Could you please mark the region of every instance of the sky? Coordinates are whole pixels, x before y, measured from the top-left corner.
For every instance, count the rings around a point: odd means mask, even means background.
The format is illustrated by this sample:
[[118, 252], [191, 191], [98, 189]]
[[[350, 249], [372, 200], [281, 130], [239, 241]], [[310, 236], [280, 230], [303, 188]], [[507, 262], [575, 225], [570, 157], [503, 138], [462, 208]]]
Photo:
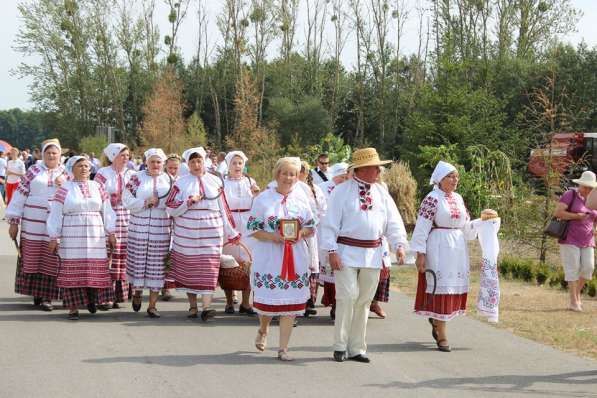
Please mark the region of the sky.
[[[0, 84], [0, 109], [6, 109], [18, 107], [24, 109], [32, 109], [35, 105], [30, 101], [28, 86], [33, 82], [28, 78], [18, 78], [11, 72], [22, 62], [35, 62], [35, 58], [25, 58], [19, 53], [13, 50], [13, 42], [22, 23], [17, 10], [18, 0], [2, 0], [0, 18]], [[576, 45], [584, 40], [589, 46], [597, 46], [597, 0], [571, 0], [574, 6], [582, 11], [583, 15], [577, 25], [577, 31], [561, 39]], [[180, 39], [178, 43], [184, 57], [188, 60], [195, 52], [197, 36], [196, 9], [193, 4], [179, 34]], [[409, 16], [405, 29], [401, 45], [403, 54], [415, 52], [418, 44], [417, 33], [417, 26], [418, 22], [414, 5], [417, 4], [417, 0], [407, 0]], [[220, 36], [215, 25], [215, 18], [222, 0], [205, 0], [210, 8], [208, 9], [209, 23], [208, 36], [212, 46]], [[349, 68], [353, 66], [356, 58], [354, 41], [350, 36], [343, 51], [343, 63]], [[156, 17], [162, 36], [167, 32], [167, 8], [163, 5], [163, 1], [157, 0], [159, 8]], [[275, 52], [278, 43], [273, 43], [270, 52]], [[300, 14], [299, 22], [305, 19], [304, 15]], [[304, 32], [298, 31], [297, 36], [302, 37]], [[330, 30], [329, 37], [333, 37]]]

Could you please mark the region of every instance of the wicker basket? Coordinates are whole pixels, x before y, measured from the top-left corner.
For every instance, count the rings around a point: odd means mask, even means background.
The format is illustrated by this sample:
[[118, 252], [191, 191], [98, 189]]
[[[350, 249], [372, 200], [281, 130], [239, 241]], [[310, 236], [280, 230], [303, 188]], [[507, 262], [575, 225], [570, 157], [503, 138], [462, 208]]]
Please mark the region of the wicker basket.
[[[244, 261], [234, 256], [240, 267], [230, 268], [220, 268], [218, 282], [221, 288], [225, 290], [250, 290], [250, 274], [252, 261], [252, 257], [250, 251], [243, 243], [239, 243], [239, 247], [248, 255], [249, 259]], [[230, 243], [226, 243], [224, 247], [231, 244]]]

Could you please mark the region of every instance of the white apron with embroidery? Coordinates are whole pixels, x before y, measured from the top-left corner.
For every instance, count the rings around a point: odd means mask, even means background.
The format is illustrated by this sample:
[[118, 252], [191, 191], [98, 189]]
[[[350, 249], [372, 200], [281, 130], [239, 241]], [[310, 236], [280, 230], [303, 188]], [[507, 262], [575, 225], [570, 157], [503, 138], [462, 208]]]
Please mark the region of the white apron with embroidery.
[[499, 247], [498, 232], [500, 228], [501, 220], [498, 218], [487, 220], [474, 220], [472, 224], [478, 235], [478, 239], [482, 250], [482, 263], [480, 275], [480, 288], [477, 300], [477, 308], [479, 313], [487, 317], [489, 322], [498, 323], [500, 292], [497, 265], [497, 260], [500, 248]]

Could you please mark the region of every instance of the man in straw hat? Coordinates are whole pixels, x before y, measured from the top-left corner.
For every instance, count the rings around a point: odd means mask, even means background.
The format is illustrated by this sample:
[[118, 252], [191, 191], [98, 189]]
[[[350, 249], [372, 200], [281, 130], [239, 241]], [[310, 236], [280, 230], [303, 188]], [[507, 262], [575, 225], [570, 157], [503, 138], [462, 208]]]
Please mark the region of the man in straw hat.
[[331, 194], [326, 215], [322, 222], [321, 248], [328, 251], [330, 266], [334, 269], [336, 286], [336, 311], [334, 345], [334, 359], [339, 362], [349, 359], [366, 363], [371, 361], [366, 355], [366, 328], [370, 304], [376, 291], [382, 266], [382, 237], [385, 236], [391, 247], [396, 253], [399, 263], [403, 263], [407, 244], [407, 237], [404, 225], [396, 205], [387, 191], [376, 182], [381, 166], [392, 162], [380, 160], [377, 151], [373, 148], [364, 148], [353, 152], [351, 167], [354, 171], [354, 178], [336, 187]]

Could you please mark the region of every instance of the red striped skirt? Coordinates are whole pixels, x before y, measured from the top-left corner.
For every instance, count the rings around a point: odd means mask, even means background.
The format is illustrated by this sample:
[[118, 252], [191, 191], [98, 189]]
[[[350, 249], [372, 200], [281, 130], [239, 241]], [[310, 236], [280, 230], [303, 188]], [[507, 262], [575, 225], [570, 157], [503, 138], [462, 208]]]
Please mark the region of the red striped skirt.
[[44, 240], [31, 240], [21, 237], [21, 242], [20, 240], [23, 265], [23, 272], [29, 274], [39, 273], [55, 277], [57, 276], [58, 266], [57, 256], [50, 253], [48, 249], [48, 241]]
[[448, 321], [459, 315], [464, 314], [466, 309], [467, 293], [459, 294], [437, 294], [433, 295], [426, 292], [426, 278], [424, 273], [418, 273], [418, 283], [414, 309], [416, 314], [427, 317], [443, 321]]
[[112, 280], [126, 280], [126, 263], [128, 239], [128, 227], [130, 215], [130, 212], [121, 205], [119, 205], [113, 209], [116, 214], [116, 229], [115, 234], [117, 242], [116, 246], [112, 251], [110, 265], [110, 273]]
[[323, 295], [321, 300], [321, 304], [327, 307], [328, 306], [334, 306], [336, 303], [336, 296], [335, 283], [324, 282], [323, 291]]
[[196, 293], [212, 293], [216, 288], [219, 274], [220, 260], [223, 242], [223, 222], [221, 214], [217, 211], [198, 209], [191, 209], [174, 219], [171, 257], [172, 263], [172, 269], [168, 276], [175, 280], [176, 288]]

